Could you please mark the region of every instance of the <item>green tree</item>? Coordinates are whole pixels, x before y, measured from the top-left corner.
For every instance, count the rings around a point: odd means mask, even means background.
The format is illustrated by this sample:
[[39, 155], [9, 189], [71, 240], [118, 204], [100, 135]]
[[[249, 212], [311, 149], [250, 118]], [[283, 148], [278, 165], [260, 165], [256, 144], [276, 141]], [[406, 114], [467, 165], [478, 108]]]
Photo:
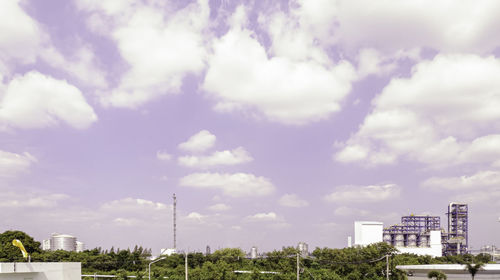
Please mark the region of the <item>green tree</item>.
[[429, 279], [442, 280], [446, 280], [447, 278], [446, 274], [443, 273], [439, 271], [433, 270], [428, 272], [427, 276]]
[[483, 268], [484, 264], [485, 263], [478, 263], [474, 264], [470, 263], [465, 263], [466, 266], [465, 270], [466, 270], [471, 274], [472, 280], [474, 280], [475, 275]]
[[21, 231], [6, 231], [0, 235], [0, 262], [19, 262], [25, 260], [22, 255], [21, 251], [16, 247], [12, 245], [12, 240], [16, 239], [20, 240], [28, 253], [29, 254], [37, 253], [41, 253], [40, 242], [35, 241], [32, 237], [25, 233]]

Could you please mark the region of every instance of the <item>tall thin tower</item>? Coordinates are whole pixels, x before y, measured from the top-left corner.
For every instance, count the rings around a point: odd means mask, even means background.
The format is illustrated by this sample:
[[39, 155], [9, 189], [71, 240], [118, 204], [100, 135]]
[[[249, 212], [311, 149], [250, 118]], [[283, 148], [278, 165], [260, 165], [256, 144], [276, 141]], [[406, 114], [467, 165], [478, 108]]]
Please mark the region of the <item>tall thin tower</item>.
[[176, 249], [176, 196], [174, 192], [173, 197], [173, 248]]

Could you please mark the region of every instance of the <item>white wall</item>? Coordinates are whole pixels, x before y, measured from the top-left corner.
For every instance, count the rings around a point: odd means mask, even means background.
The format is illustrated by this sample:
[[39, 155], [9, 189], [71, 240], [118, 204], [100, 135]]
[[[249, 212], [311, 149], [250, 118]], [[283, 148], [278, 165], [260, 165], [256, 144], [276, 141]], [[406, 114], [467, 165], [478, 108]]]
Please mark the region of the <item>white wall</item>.
[[359, 245], [364, 246], [375, 243], [382, 242], [383, 238], [383, 222], [365, 221], [355, 221], [355, 245]]
[[81, 263], [72, 262], [70, 263], [66, 262], [54, 263], [43, 263], [35, 262], [31, 263], [21, 262], [19, 263], [0, 263], [0, 279], [16, 280], [20, 279], [21, 280], [29, 279], [36, 280], [81, 280]]

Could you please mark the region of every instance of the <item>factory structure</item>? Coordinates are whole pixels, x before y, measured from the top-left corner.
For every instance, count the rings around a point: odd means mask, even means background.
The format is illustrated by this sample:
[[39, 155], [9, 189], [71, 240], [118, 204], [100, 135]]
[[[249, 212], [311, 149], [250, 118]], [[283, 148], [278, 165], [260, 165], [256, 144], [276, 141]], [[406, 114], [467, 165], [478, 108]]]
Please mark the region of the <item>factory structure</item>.
[[85, 250], [85, 246], [83, 242], [77, 241], [77, 238], [74, 236], [65, 234], [53, 233], [49, 239], [43, 240], [42, 245], [42, 250], [48, 250], [52, 251], [61, 250], [73, 252], [81, 252]]
[[448, 210], [446, 214], [448, 219], [448, 227], [446, 232], [442, 227], [440, 216], [420, 215], [411, 215], [401, 217], [401, 223], [389, 226], [384, 228], [382, 222], [362, 221], [355, 222], [355, 245], [364, 246], [374, 243], [383, 242], [393, 246], [402, 253], [412, 253], [420, 255], [430, 255], [436, 257], [444, 255], [458, 255], [468, 253], [468, 208], [467, 204], [453, 202], [448, 205]]

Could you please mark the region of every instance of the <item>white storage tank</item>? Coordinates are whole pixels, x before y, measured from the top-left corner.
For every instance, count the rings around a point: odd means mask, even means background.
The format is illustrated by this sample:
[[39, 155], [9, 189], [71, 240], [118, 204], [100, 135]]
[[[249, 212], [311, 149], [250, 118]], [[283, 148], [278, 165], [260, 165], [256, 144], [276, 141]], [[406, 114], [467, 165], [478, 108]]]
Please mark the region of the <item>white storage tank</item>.
[[417, 238], [416, 234], [409, 234], [408, 237], [407, 242], [407, 246], [414, 247], [416, 247], [417, 243]]
[[395, 234], [395, 239], [394, 246], [399, 247], [404, 247], [404, 235], [402, 234], [397, 234], [396, 236]]
[[427, 235], [421, 235], [420, 238], [419, 247], [428, 247], [429, 245], [429, 241], [428, 241], [429, 239]]
[[70, 235], [62, 234], [53, 234], [50, 240], [50, 244], [51, 248], [52, 251], [59, 250], [72, 251], [76, 251], [76, 237]]
[[392, 238], [390, 233], [384, 233], [383, 238], [383, 242], [384, 242], [389, 245], [392, 245]]

